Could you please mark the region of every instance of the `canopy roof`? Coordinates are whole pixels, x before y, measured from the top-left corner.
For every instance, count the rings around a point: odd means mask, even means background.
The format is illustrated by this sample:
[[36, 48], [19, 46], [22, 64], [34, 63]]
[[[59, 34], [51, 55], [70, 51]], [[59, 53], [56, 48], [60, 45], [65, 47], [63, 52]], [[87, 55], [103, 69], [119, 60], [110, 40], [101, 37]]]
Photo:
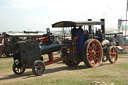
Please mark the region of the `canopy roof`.
[[76, 26], [77, 28], [77, 26], [86, 25], [103, 25], [103, 22], [101, 21], [62, 21], [52, 24], [52, 27], [72, 27]]
[[123, 34], [123, 32], [117, 32], [115, 33], [105, 33], [105, 35], [112, 35], [119, 34]]
[[8, 33], [5, 35], [12, 37], [39, 37], [43, 35], [44, 34], [46, 33], [17, 33], [11, 34], [13, 33]]

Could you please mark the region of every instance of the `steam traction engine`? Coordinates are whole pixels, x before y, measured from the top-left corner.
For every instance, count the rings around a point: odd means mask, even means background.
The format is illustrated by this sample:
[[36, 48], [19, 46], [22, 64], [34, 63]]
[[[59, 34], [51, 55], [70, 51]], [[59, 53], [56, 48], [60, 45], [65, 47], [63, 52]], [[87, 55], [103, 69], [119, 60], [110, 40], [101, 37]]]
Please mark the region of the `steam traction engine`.
[[[13, 52], [14, 57], [12, 58], [14, 58], [13, 71], [16, 74], [20, 74], [24, 73], [25, 69], [28, 68], [32, 68], [33, 73], [37, 76], [42, 75], [45, 69], [45, 66], [56, 62], [61, 61], [65, 59], [66, 59], [66, 57], [54, 60], [53, 59], [53, 55], [52, 53], [56, 51], [59, 51], [61, 48], [61, 44], [58, 44], [60, 43], [54, 40], [54, 36], [50, 33], [49, 29], [47, 29], [47, 33], [45, 34], [40, 38], [36, 38], [37, 41], [33, 40], [29, 40], [23, 41], [18, 42], [13, 49], [14, 54]], [[40, 56], [44, 54], [48, 54], [49, 60], [50, 61], [44, 62], [43, 63], [43, 58], [44, 57]]]
[[[25, 69], [28, 68], [32, 68], [33, 73], [37, 76], [42, 75], [45, 69], [45, 66], [56, 62], [62, 61], [67, 65], [70, 67], [72, 66], [76, 66], [81, 62], [83, 61], [87, 67], [94, 67], [99, 65], [101, 61], [104, 62], [108, 60], [111, 62], [109, 63], [114, 63], [117, 61], [118, 55], [116, 47], [112, 46], [110, 46], [110, 42], [109, 41], [105, 39], [105, 20], [103, 19], [100, 20], [102, 21], [84, 21], [78, 22], [68, 21], [64, 21], [58, 22], [52, 25], [53, 28], [62, 28], [63, 30], [62, 42], [61, 44], [54, 40], [54, 36], [50, 33], [49, 29], [47, 29], [47, 33], [42, 36], [44, 37], [38, 38], [37, 37], [37, 41], [30, 40], [17, 43], [13, 49], [14, 53], [14, 59], [13, 70], [15, 74], [20, 74], [24, 73]], [[82, 49], [81, 53], [78, 52], [76, 48], [77, 42], [72, 40], [70, 37], [64, 36], [66, 35], [65, 30], [68, 28], [76, 27], [80, 26], [80, 25], [84, 27], [84, 32], [85, 31], [88, 31], [84, 38]], [[53, 60], [53, 54], [51, 53], [61, 50], [61, 57], [58, 59]], [[49, 60], [50, 61], [44, 62], [43, 63], [43, 58], [41, 55], [43, 54], [48, 54]], [[100, 32], [96, 29], [92, 31], [92, 26], [94, 26], [95, 25], [101, 25], [101, 26]], [[88, 29], [86, 28], [85, 28], [87, 25]], [[39, 41], [40, 43], [36, 42]]]

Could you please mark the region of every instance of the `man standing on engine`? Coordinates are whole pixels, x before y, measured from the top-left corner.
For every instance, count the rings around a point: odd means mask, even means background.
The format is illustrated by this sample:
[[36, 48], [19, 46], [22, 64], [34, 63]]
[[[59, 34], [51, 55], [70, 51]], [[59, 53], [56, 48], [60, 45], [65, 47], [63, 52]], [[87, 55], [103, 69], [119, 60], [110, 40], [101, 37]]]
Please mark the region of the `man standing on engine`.
[[81, 25], [80, 25], [77, 31], [78, 38], [77, 41], [77, 50], [80, 54], [81, 52], [81, 51], [83, 43], [84, 36], [84, 32]]

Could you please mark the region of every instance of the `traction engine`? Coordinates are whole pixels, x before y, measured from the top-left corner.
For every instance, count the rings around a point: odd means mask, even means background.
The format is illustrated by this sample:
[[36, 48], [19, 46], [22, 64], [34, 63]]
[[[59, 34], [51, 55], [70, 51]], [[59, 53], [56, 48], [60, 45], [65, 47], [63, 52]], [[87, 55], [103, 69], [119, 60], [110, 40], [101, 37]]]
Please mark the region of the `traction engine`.
[[[54, 36], [50, 33], [49, 29], [47, 29], [47, 33], [45, 34], [40, 38], [36, 38], [37, 41], [30, 40], [26, 41], [21, 41], [17, 43], [13, 49], [14, 58], [13, 71], [16, 74], [20, 74], [24, 73], [25, 69], [28, 68], [32, 68], [33, 74], [35, 74], [37, 76], [42, 75], [45, 69], [45, 66], [59, 61], [65, 60], [68, 57], [65, 57], [54, 60], [53, 56], [53, 52], [58, 51], [60, 51], [61, 47], [62, 47], [60, 43], [59, 42], [54, 40]], [[45, 62], [43, 62], [43, 58], [44, 57], [40, 56], [44, 54], [48, 54], [48, 58], [49, 60]]]

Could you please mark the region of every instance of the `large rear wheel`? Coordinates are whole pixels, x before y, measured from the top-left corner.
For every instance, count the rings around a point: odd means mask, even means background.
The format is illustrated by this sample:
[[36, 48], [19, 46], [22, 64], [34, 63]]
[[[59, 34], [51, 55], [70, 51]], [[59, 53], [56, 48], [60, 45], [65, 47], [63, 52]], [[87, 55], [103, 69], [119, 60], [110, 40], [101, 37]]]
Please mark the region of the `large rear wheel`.
[[82, 52], [82, 57], [84, 62], [87, 67], [94, 67], [99, 65], [101, 61], [102, 57], [103, 54], [101, 45], [99, 41], [95, 39], [91, 39], [87, 40], [83, 45]]

